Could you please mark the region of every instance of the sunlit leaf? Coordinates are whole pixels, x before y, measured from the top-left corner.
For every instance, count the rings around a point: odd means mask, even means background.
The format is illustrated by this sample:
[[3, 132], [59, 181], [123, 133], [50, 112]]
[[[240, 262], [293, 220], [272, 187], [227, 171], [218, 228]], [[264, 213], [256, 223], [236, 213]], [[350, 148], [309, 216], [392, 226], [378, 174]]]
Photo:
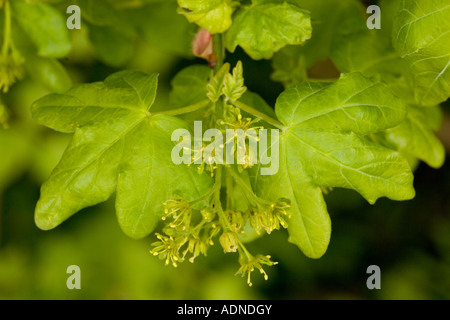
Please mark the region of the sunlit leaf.
[[397, 51], [408, 63], [414, 75], [415, 85], [415, 97], [422, 105], [431, 106], [438, 104], [447, 100], [450, 95], [450, 22], [448, 18], [450, 15], [450, 3], [446, 0], [419, 0], [415, 1], [403, 0], [401, 3], [398, 14], [394, 23], [393, 42]]
[[29, 4], [24, 0], [16, 0], [11, 2], [14, 18], [36, 47], [39, 55], [45, 57], [54, 57], [58, 58], [64, 56], [70, 51], [71, 47], [68, 30], [66, 26], [66, 22], [58, 11], [49, 5], [45, 4]]
[[233, 1], [229, 0], [177, 0], [180, 7], [180, 13], [186, 16], [189, 21], [195, 23], [201, 27], [209, 30], [213, 34], [225, 32], [231, 25], [232, 21], [231, 17], [233, 12]]
[[234, 16], [233, 24], [226, 34], [227, 48], [233, 53], [238, 45], [241, 47], [254, 59], [270, 59], [276, 51], [287, 45], [302, 44], [310, 38], [312, 30], [310, 17], [307, 13], [297, 6], [286, 2], [282, 3], [274, 3], [263, 1], [256, 1], [253, 5], [248, 7], [244, 7]]
[[385, 85], [380, 82], [367, 79], [358, 74], [348, 74], [334, 84], [318, 83], [307, 83], [290, 87], [278, 99], [275, 110], [279, 120], [286, 126], [280, 138], [280, 168], [277, 174], [272, 176], [255, 173], [253, 182], [258, 194], [264, 198], [275, 199], [283, 195], [290, 197], [292, 208], [292, 217], [289, 226], [290, 240], [299, 246], [306, 255], [315, 258], [322, 256], [328, 245], [331, 227], [319, 187], [341, 187], [356, 190], [371, 203], [384, 196], [396, 200], [406, 200], [414, 197], [413, 176], [407, 161], [396, 152], [371, 142], [365, 135], [378, 132], [398, 125], [406, 115], [405, 106], [387, 90]]
[[172, 117], [151, 114], [149, 110], [155, 98], [157, 85], [157, 76], [138, 72], [126, 71], [111, 76], [103, 82], [77, 86], [62, 95], [53, 94], [45, 97], [35, 103], [32, 109], [34, 118], [44, 125], [63, 132], [74, 132], [74, 138], [47, 182], [42, 187], [41, 196], [36, 209], [36, 224], [43, 229], [54, 228], [79, 210], [107, 200], [117, 190], [116, 208], [119, 222], [124, 232], [133, 238], [141, 238], [153, 231], [163, 212], [162, 203], [176, 194], [184, 197], [190, 201], [199, 198], [209, 190], [211, 181], [209, 175], [199, 175], [193, 167], [177, 166], [171, 161], [171, 151], [174, 145], [171, 139], [172, 130], [188, 127], [183, 121]]

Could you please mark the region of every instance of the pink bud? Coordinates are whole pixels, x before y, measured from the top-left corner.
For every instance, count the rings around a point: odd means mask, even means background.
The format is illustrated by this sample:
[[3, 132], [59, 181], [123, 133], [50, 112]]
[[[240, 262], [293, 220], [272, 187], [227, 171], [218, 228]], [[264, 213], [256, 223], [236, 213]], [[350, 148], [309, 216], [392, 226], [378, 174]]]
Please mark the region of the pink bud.
[[193, 54], [197, 57], [208, 59], [213, 52], [213, 41], [211, 33], [206, 29], [201, 29], [196, 35], [193, 42], [192, 46]]

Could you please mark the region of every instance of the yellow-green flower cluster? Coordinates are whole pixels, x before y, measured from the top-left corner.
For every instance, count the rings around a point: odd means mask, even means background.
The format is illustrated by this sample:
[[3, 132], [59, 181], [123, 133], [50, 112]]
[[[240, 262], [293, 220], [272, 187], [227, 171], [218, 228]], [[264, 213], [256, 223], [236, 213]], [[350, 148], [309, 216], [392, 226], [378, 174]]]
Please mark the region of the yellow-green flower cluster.
[[17, 80], [22, 78], [24, 74], [23, 66], [24, 60], [18, 53], [14, 52], [12, 54], [0, 55], [0, 89], [6, 94], [9, 90], [9, 89]]
[[206, 256], [208, 248], [214, 244], [213, 239], [221, 230], [220, 226], [215, 220], [215, 214], [208, 208], [201, 209], [201, 220], [197, 225], [193, 225], [192, 220], [193, 210], [190, 203], [178, 196], [173, 197], [175, 198], [169, 200], [164, 203], [164, 214], [162, 219], [167, 222], [163, 229], [164, 235], [157, 234], [158, 241], [151, 245], [155, 247], [150, 251], [154, 255], [165, 261], [166, 265], [171, 264], [176, 267], [180, 263], [184, 261], [188, 253], [192, 254], [188, 261], [194, 262], [195, 258], [202, 254]]
[[171, 236], [167, 236], [163, 235], [157, 233], [156, 236], [159, 241], [155, 242], [153, 245], [155, 248], [151, 250], [152, 255], [159, 256], [160, 260], [165, 260], [165, 265], [169, 265], [170, 262], [175, 267], [177, 267], [178, 263], [183, 260], [179, 254], [179, 250], [182, 245]]
[[169, 227], [174, 228], [178, 230], [186, 230], [190, 225], [191, 220], [192, 212], [191, 208], [188, 202], [182, 198], [177, 196], [173, 199], [171, 199], [165, 202], [164, 205], [165, 206], [163, 220], [166, 220], [169, 216], [174, 220], [169, 223]]
[[266, 256], [262, 255], [258, 255], [254, 257], [247, 252], [240, 256], [239, 262], [241, 266], [235, 275], [240, 274], [244, 277], [247, 273], [247, 284], [252, 287], [251, 277], [251, 273], [257, 268], [260, 272], [260, 273], [264, 275], [264, 279], [268, 281], [268, 276], [264, 269], [263, 269], [262, 265], [272, 266], [278, 263], [271, 261], [271, 256], [267, 255]]
[[[256, 196], [248, 179], [242, 179], [240, 173], [256, 164], [258, 159], [256, 152], [260, 130], [265, 128], [257, 125], [260, 120], [244, 117], [239, 108], [239, 100], [247, 89], [244, 85], [242, 64], [238, 63], [232, 74], [229, 73], [230, 64], [223, 65], [210, 80], [207, 86], [207, 97], [212, 105], [204, 115], [211, 127], [217, 126], [227, 138], [220, 142], [220, 148], [225, 149], [227, 159], [234, 158], [236, 164], [216, 164], [213, 160], [217, 154], [207, 153], [210, 159], [203, 157], [208, 146], [194, 136], [194, 146], [186, 146], [183, 151], [190, 155], [192, 163], [197, 166], [200, 174], [208, 170], [216, 180], [210, 194], [190, 203], [182, 198], [177, 196], [165, 202], [163, 219], [166, 223], [163, 229], [164, 235], [157, 234], [158, 241], [153, 244], [152, 253], [165, 261], [166, 265], [170, 264], [176, 266], [188, 257], [191, 263], [200, 255], [206, 255], [210, 246], [214, 245], [213, 239], [218, 236], [219, 242], [225, 253], [238, 253], [240, 266], [236, 274], [247, 276], [247, 283], [251, 286], [251, 273], [257, 269], [267, 281], [268, 276], [263, 267], [276, 265], [268, 255], [253, 255], [249, 253], [242, 241], [246, 231], [252, 228], [259, 234], [263, 231], [269, 234], [274, 230], [288, 227], [290, 200], [280, 199], [274, 202], [262, 199]], [[243, 197], [240, 203], [233, 201], [234, 186], [239, 186]], [[222, 192], [226, 189], [227, 204], [222, 206]], [[200, 210], [200, 202], [205, 206]]]
[[[250, 144], [256, 144], [259, 140], [259, 130], [264, 128], [261, 126], [256, 126], [260, 119], [245, 118], [242, 116], [239, 109], [231, 105], [226, 105], [226, 112], [225, 120], [220, 121], [220, 124], [229, 129], [235, 130], [235, 134], [227, 139], [225, 144], [233, 145], [233, 149], [231, 151], [237, 160], [239, 172], [243, 172], [244, 169], [252, 168], [255, 164], [255, 160], [257, 159], [256, 148], [250, 148]], [[243, 132], [245, 135], [245, 144], [241, 145], [233, 142]], [[243, 155], [243, 157], [238, 159], [238, 155]]]
[[261, 230], [265, 230], [269, 234], [274, 230], [279, 230], [280, 227], [287, 228], [288, 225], [286, 220], [290, 218], [289, 208], [290, 208], [289, 200], [285, 199], [278, 199], [276, 202], [270, 205], [266, 208], [262, 210], [258, 210], [253, 208], [249, 210], [249, 216], [250, 222], [255, 231], [259, 234]]
[[[164, 211], [163, 220], [167, 223], [163, 229], [164, 234], [156, 234], [158, 240], [153, 245], [152, 254], [165, 261], [166, 265], [172, 264], [175, 268], [185, 260], [187, 255], [191, 255], [188, 260], [192, 263], [200, 255], [206, 255], [210, 246], [215, 245], [213, 240], [220, 232], [219, 242], [225, 253], [239, 253], [239, 262], [241, 266], [237, 273], [243, 275], [247, 274], [247, 282], [251, 287], [250, 274], [257, 268], [267, 281], [267, 275], [262, 266], [263, 265], [273, 266], [277, 263], [270, 260], [270, 256], [258, 255], [252, 257], [238, 237], [244, 233], [244, 228], [248, 223], [259, 233], [264, 229], [268, 234], [281, 227], [287, 228], [288, 211], [290, 206], [288, 199], [279, 199], [275, 202], [266, 206], [263, 210], [252, 208], [244, 212], [239, 210], [227, 209], [222, 211], [214, 201], [209, 205], [200, 210], [193, 209], [191, 204], [181, 197], [176, 196], [164, 203]], [[192, 222], [196, 220], [200, 220], [196, 225]], [[197, 217], [193, 214], [197, 212]]]
[[[197, 148], [195, 147], [190, 149], [191, 155], [192, 153], [191, 159], [191, 163], [198, 165], [197, 170], [198, 168], [198, 173], [201, 174], [206, 170], [206, 171], [210, 172], [212, 178], [214, 175], [214, 171], [217, 167], [216, 163], [210, 159], [208, 159], [209, 164], [206, 163], [206, 160], [203, 155], [207, 146], [203, 141], [198, 142], [201, 143], [201, 148]], [[198, 139], [194, 138], [194, 146], [198, 145], [197, 144], [197, 140]], [[215, 157], [214, 153], [210, 156]], [[187, 165], [190, 166], [191, 164]]]
[[4, 9], [5, 17], [2, 28], [3, 32], [3, 39], [0, 57], [0, 90], [6, 93], [8, 92], [10, 87], [19, 79], [23, 78], [24, 72], [23, 65], [25, 61], [16, 48], [11, 37], [11, 11], [9, 2], [0, 0], [0, 9]]

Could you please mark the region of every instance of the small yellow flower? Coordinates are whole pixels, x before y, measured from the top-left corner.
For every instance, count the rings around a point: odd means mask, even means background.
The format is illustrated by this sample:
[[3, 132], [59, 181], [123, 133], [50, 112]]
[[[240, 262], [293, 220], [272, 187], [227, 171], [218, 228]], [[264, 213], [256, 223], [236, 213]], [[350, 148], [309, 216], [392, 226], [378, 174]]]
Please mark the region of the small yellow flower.
[[232, 129], [236, 130], [241, 129], [245, 132], [250, 129], [262, 129], [265, 127], [253, 125], [261, 120], [258, 118], [253, 119], [249, 118], [243, 118], [241, 114], [239, 109], [231, 106], [228, 106], [229, 110], [229, 115], [227, 120], [225, 121], [221, 121], [220, 124], [229, 126]]
[[165, 265], [169, 265], [170, 262], [176, 268], [179, 263], [183, 262], [183, 258], [179, 254], [179, 249], [185, 244], [186, 240], [176, 240], [171, 236], [164, 236], [157, 233], [156, 236], [159, 240], [151, 245], [155, 247], [149, 252], [155, 256], [159, 256], [160, 259], [163, 260], [165, 259]]
[[208, 165], [206, 162], [204, 156], [204, 152], [207, 147], [207, 146], [203, 141], [197, 142], [196, 138], [194, 138], [194, 146], [196, 146], [201, 143], [201, 148], [197, 147], [192, 148], [190, 149], [192, 154], [191, 159], [191, 163], [195, 164], [193, 165], [198, 165], [197, 169], [199, 174], [203, 173], [205, 169], [211, 173], [211, 178], [212, 176], [213, 178], [215, 169], [217, 169], [215, 154], [212, 154], [212, 157], [208, 159]]
[[259, 211], [253, 208], [249, 209], [250, 221], [252, 226], [258, 234], [263, 229], [269, 234], [274, 230], [279, 230], [282, 225], [283, 229], [288, 227], [288, 224], [286, 220], [290, 218], [289, 208], [290, 208], [289, 200], [285, 199], [278, 199], [276, 202], [270, 205], [265, 209]]
[[206, 241], [209, 245], [214, 245], [214, 243], [212, 239], [219, 234], [219, 233], [222, 229], [221, 226], [213, 222], [209, 224], [208, 225], [205, 229], [207, 234], [208, 234]]
[[187, 249], [183, 252], [183, 260], [184, 258], [189, 251], [192, 255], [189, 259], [190, 263], [194, 263], [195, 258], [202, 254], [205, 256], [207, 255], [207, 251], [209, 247], [209, 243], [207, 241], [203, 240], [193, 237], [189, 237]]
[[169, 223], [169, 226], [183, 231], [188, 229], [190, 225], [191, 220], [192, 212], [190, 205], [187, 201], [180, 197], [177, 196], [172, 199], [164, 202], [164, 215], [162, 219], [165, 220], [170, 217], [173, 218], [173, 221]]
[[201, 210], [201, 214], [204, 221], [209, 222], [213, 220], [216, 216], [216, 213], [211, 208], [207, 207]]
[[278, 262], [274, 262], [270, 260], [272, 256], [266, 255], [267, 256], [259, 255], [254, 257], [248, 253], [241, 255], [239, 261], [241, 265], [239, 269], [236, 274], [241, 274], [243, 278], [247, 273], [247, 285], [252, 286], [251, 278], [251, 274], [255, 269], [255, 268], [259, 270], [261, 274], [263, 274], [265, 280], [268, 280], [268, 276], [262, 267], [262, 265], [266, 265], [271, 266], [278, 264]]
[[272, 223], [271, 228], [272, 226], [272, 230], [275, 229], [279, 230], [280, 226], [280, 225], [287, 229], [288, 225], [286, 221], [286, 219], [290, 218], [291, 216], [289, 211], [288, 213], [288, 211], [290, 207], [290, 201], [286, 199], [278, 199], [275, 203], [270, 206], [268, 210], [270, 219]]
[[245, 224], [245, 220], [244, 216], [242, 212], [237, 210], [225, 210], [224, 214], [228, 221], [230, 227], [232, 232], [238, 233], [242, 233]]
[[22, 65], [24, 61], [18, 54], [11, 54], [4, 56], [0, 56], [0, 90], [3, 90], [4, 94], [8, 92], [10, 87], [19, 79], [23, 78], [24, 71]]

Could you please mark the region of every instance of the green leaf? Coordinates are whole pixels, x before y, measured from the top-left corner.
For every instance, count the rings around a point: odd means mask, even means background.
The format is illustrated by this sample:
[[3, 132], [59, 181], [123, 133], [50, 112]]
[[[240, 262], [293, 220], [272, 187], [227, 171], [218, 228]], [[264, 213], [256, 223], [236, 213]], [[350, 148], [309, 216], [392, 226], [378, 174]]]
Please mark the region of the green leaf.
[[170, 106], [180, 108], [195, 104], [207, 98], [207, 85], [212, 72], [207, 66], [201, 65], [194, 65], [186, 68], [181, 71], [173, 78], [171, 83], [172, 87], [172, 90], [170, 94]]
[[99, 1], [89, 0], [77, 0], [76, 4], [80, 6], [82, 16], [88, 28], [89, 39], [99, 59], [106, 64], [114, 67], [118, 67], [123, 65], [129, 61], [133, 54], [135, 47], [136, 32], [133, 26], [130, 24], [133, 20], [121, 15], [124, 10], [117, 10], [107, 1], [103, 0]]
[[381, 10], [382, 14], [382, 27], [379, 31], [384, 39], [392, 44], [392, 35], [394, 24], [395, 19], [400, 9], [400, 5], [402, 0], [380, 0], [378, 4]]
[[[395, 6], [396, 0], [388, 3], [383, 1], [381, 9], [383, 13], [383, 33], [379, 30], [369, 30], [366, 26], [366, 22], [367, 16], [361, 14], [354, 10], [341, 24], [334, 36], [330, 52], [332, 61], [342, 73], [358, 72], [368, 77], [378, 76], [387, 83], [394, 94], [400, 97], [406, 102], [415, 103], [412, 82], [412, 75], [407, 64], [395, 51], [389, 37], [385, 37], [387, 32], [384, 28], [389, 28], [390, 23], [388, 13], [392, 10], [391, 6]], [[363, 50], [364, 54], [360, 54]]]
[[11, 2], [14, 18], [36, 47], [40, 56], [45, 57], [57, 58], [62, 57], [68, 54], [71, 48], [71, 44], [68, 31], [65, 20], [59, 12], [48, 4], [30, 4], [23, 0], [16, 0]]
[[279, 120], [286, 126], [280, 137], [280, 168], [277, 174], [272, 176], [265, 176], [255, 173], [253, 182], [259, 196], [273, 200], [282, 195], [290, 199], [292, 207], [292, 217], [288, 224], [290, 240], [299, 246], [308, 257], [319, 258], [325, 251], [328, 244], [331, 228], [319, 187], [341, 187], [356, 190], [372, 204], [382, 195], [395, 200], [406, 200], [414, 197], [413, 176], [407, 162], [399, 153], [371, 142], [365, 135], [378, 132], [398, 125], [406, 117], [405, 106], [387, 90], [386, 86], [378, 81], [370, 80], [358, 74], [349, 74], [332, 84], [310, 82], [291, 87], [281, 94], [276, 104], [275, 110]]
[[[207, 84], [209, 83], [209, 79], [212, 73], [210, 68], [204, 65], [193, 65], [182, 70], [172, 79], [171, 83], [172, 89], [169, 95], [169, 109], [176, 109], [185, 107], [196, 104], [208, 98], [207, 97]], [[196, 112], [192, 112], [179, 116], [190, 124], [197, 120], [203, 120], [206, 110], [202, 109]]]
[[407, 155], [411, 155], [425, 162], [432, 167], [437, 168], [441, 167], [445, 159], [445, 150], [440, 140], [435, 136], [434, 131], [438, 130], [442, 122], [442, 114], [439, 106], [428, 108], [413, 106], [409, 106], [407, 118], [398, 126], [380, 134], [387, 140], [387, 145], [392, 147]]
[[327, 130], [335, 132], [352, 131], [358, 134], [363, 135], [373, 132], [381, 131], [394, 126], [401, 122], [406, 116], [405, 106], [388, 92], [386, 92], [386, 86], [379, 81], [372, 81], [357, 73], [342, 76], [340, 80], [332, 84], [311, 82], [298, 85], [285, 91], [278, 99], [275, 109], [277, 115], [281, 122], [291, 127], [300, 126], [314, 129]]
[[[259, 95], [253, 92], [247, 90], [239, 100], [241, 102], [267, 115], [270, 117], [275, 118], [275, 113], [273, 108]], [[243, 111], [242, 112], [243, 116], [248, 117], [252, 117], [251, 115]]]
[[245, 93], [247, 89], [244, 85], [243, 68], [242, 63], [243, 62], [239, 61], [236, 66], [233, 70], [233, 74], [228, 73], [225, 77], [223, 84], [223, 93], [228, 100], [234, 102], [241, 98], [244, 93]]
[[179, 13], [184, 14], [190, 23], [195, 23], [201, 27], [209, 30], [213, 34], [222, 33], [229, 29], [232, 23], [233, 5], [233, 1], [229, 0], [177, 0], [180, 7]]
[[[267, 200], [274, 201], [280, 198], [288, 198], [291, 202], [291, 207], [290, 209], [291, 217], [288, 222], [289, 241], [297, 245], [307, 257], [319, 259], [327, 250], [331, 235], [331, 223], [321, 189], [311, 183], [298, 160], [294, 156], [292, 152], [296, 153], [294, 149], [287, 145], [287, 139], [281, 135], [279, 153], [280, 151], [279, 168], [277, 175], [259, 175], [260, 165], [256, 166], [251, 170], [252, 174], [252, 180], [256, 193]], [[270, 148], [268, 153], [277, 152], [272, 148]]]
[[166, 52], [179, 54], [185, 56], [192, 56], [192, 42], [195, 34], [196, 26], [189, 23], [184, 17], [177, 13], [178, 4], [176, 0], [163, 0], [158, 2], [152, 3], [140, 8], [125, 10], [122, 13], [128, 23], [134, 26], [144, 39], [148, 43], [153, 47], [159, 50]]
[[210, 100], [215, 103], [219, 100], [219, 99], [223, 94], [224, 83], [224, 79], [229, 75], [230, 68], [230, 64], [229, 63], [225, 63], [215, 74], [207, 85], [207, 95]]
[[[290, 85], [299, 83], [307, 79], [307, 70], [311, 68], [314, 64], [329, 57], [331, 49], [335, 47], [333, 40], [349, 21], [354, 20], [354, 17], [362, 16], [362, 7], [360, 1], [356, 0], [297, 0], [296, 3], [302, 8], [309, 11], [311, 16], [312, 34], [311, 39], [306, 42], [303, 46], [286, 46], [274, 55], [273, 60], [273, 70], [272, 79], [283, 83], [286, 88]], [[365, 20], [360, 25], [366, 27]]]
[[428, 106], [436, 105], [447, 100], [450, 95], [450, 21], [448, 18], [450, 15], [450, 5], [447, 0], [420, 0], [414, 1], [402, 0], [399, 11], [394, 23], [393, 42], [396, 50], [408, 63], [414, 75], [415, 91], [415, 98], [421, 105]]
[[261, 59], [270, 59], [276, 51], [289, 44], [302, 44], [310, 38], [312, 30], [310, 16], [297, 6], [286, 2], [282, 3], [277, 3], [255, 2], [252, 6], [242, 7], [235, 16], [233, 24], [226, 34], [227, 49], [233, 53], [238, 45], [242, 47], [250, 57], [256, 60]]
[[286, 88], [293, 84], [297, 84], [307, 80], [308, 78], [306, 63], [305, 58], [301, 51], [303, 47], [297, 46], [287, 46], [273, 55], [272, 62], [273, 72], [271, 75], [271, 79], [274, 81], [281, 82], [284, 86]]
[[[332, 60], [341, 72], [359, 72], [371, 77], [379, 72], [382, 76], [386, 73], [390, 74], [403, 71], [399, 71], [399, 66], [404, 67], [399, 55], [395, 52], [389, 39], [386, 39], [379, 30], [369, 30], [365, 24], [365, 17], [357, 12], [350, 16], [352, 17], [342, 22], [341, 27], [336, 32], [332, 42], [332, 46], [330, 51]], [[364, 54], [360, 54], [363, 50]]]
[[54, 228], [79, 210], [105, 201], [117, 189], [116, 209], [119, 223], [126, 234], [134, 238], [141, 238], [153, 231], [163, 212], [162, 203], [176, 194], [190, 201], [204, 196], [211, 186], [211, 178], [207, 175], [199, 175], [194, 168], [174, 165], [171, 159], [171, 151], [174, 145], [171, 139], [172, 132], [176, 129], [189, 127], [181, 120], [173, 117], [151, 114], [149, 110], [155, 99], [157, 84], [157, 76], [138, 72], [124, 71], [111, 76], [103, 82], [83, 85], [73, 88], [63, 95], [51, 94], [37, 101], [32, 107], [33, 117], [41, 123], [56, 130], [64, 132], [75, 132], [73, 139], [58, 165], [46, 183], [42, 186], [41, 197], [37, 205], [35, 219], [38, 226], [45, 230]]
[[[116, 209], [119, 222], [124, 232], [135, 238], [140, 238], [149, 234], [160, 220], [164, 209], [162, 203], [177, 194], [189, 201], [197, 199], [205, 195], [212, 186], [212, 180], [208, 174], [199, 175], [197, 168], [180, 165], [176, 165], [172, 162], [171, 153], [174, 143], [170, 140], [173, 131], [181, 128], [188, 129], [189, 127], [184, 121], [171, 117], [157, 115], [148, 123], [144, 121], [126, 137], [117, 186], [117, 196]], [[135, 190], [138, 185], [140, 190]]]
[[[404, 101], [409, 103], [407, 119], [398, 126], [380, 134], [375, 138], [379, 142], [401, 152], [404, 156], [413, 161], [419, 159], [423, 160], [433, 167], [438, 167], [442, 165], [445, 155], [442, 144], [435, 136], [433, 130], [430, 126], [430, 117], [439, 112], [439, 108], [432, 108], [428, 111], [419, 109], [415, 104], [413, 77], [408, 65], [395, 51], [389, 38], [385, 35], [391, 31], [394, 13], [401, 0], [383, 1], [380, 6], [383, 13], [383, 29], [389, 29], [382, 32], [378, 30], [369, 30], [364, 27], [364, 17], [358, 16], [346, 20], [334, 39], [333, 46], [331, 52], [333, 61], [341, 72], [360, 72], [366, 76], [378, 75], [385, 81], [393, 92]], [[437, 117], [438, 125], [440, 127], [440, 117]], [[360, 54], [363, 49], [365, 54]]]
[[28, 55], [26, 58], [27, 63], [25, 65], [26, 69], [36, 81], [44, 85], [48, 88], [53, 92], [62, 93], [66, 91], [70, 88], [71, 84], [71, 80], [69, 76], [64, 68], [58, 60], [54, 59], [46, 58], [42, 58], [38, 56], [32, 55]]
[[[311, 15], [312, 31], [312, 36], [310, 40], [306, 42], [304, 46], [299, 46], [295, 47], [300, 54], [304, 56], [306, 68], [310, 68], [316, 62], [328, 57], [333, 46], [333, 40], [337, 32], [343, 29], [345, 23], [352, 20], [356, 17], [360, 16], [363, 11], [360, 1], [356, 0], [299, 0], [299, 6], [309, 11]], [[365, 28], [366, 26], [365, 21], [361, 24]]]
[[302, 151], [299, 156], [305, 169], [317, 185], [328, 187], [341, 187], [354, 189], [363, 195], [370, 203], [374, 203], [381, 195], [396, 200], [411, 199], [415, 195], [412, 186], [412, 175], [406, 161], [396, 153], [374, 144], [362, 136], [367, 134], [381, 131], [396, 126], [406, 117], [405, 106], [387, 90], [384, 84], [366, 79], [358, 74], [350, 74], [342, 77], [339, 81], [331, 85], [305, 83], [288, 89], [278, 99], [275, 110], [280, 121], [288, 127], [285, 133], [289, 145], [295, 146]]
[[118, 19], [116, 11], [107, 1], [101, 0], [76, 0], [75, 4], [80, 7], [83, 19], [84, 19], [90, 23], [99, 26], [105, 26], [117, 23]]
[[[114, 24], [105, 26], [97, 26], [89, 23], [89, 38], [95, 50], [99, 57], [99, 59], [109, 65], [117, 67], [124, 65], [125, 63], [129, 61], [133, 54], [135, 39], [135, 34], [133, 30], [125, 24], [118, 25]], [[114, 42], [110, 40], [114, 38]]]

